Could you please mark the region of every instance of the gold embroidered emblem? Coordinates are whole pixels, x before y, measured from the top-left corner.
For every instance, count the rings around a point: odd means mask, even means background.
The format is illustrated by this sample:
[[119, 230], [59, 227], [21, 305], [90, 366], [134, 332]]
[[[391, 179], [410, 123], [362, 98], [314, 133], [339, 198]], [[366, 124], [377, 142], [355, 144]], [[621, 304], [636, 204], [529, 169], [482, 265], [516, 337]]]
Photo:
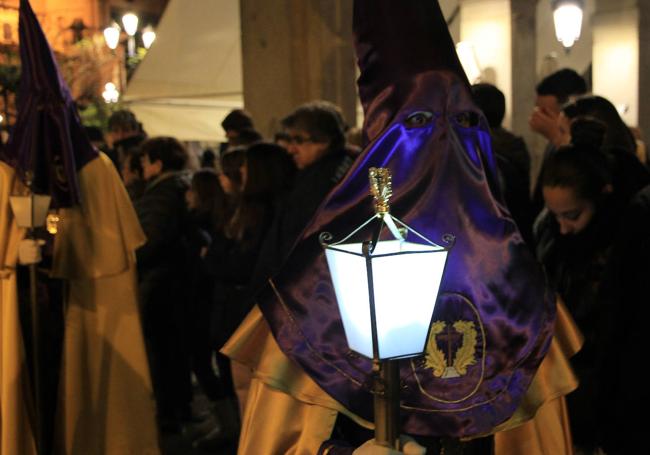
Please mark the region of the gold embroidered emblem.
[[[434, 377], [449, 378], [459, 377], [467, 374], [467, 368], [476, 363], [475, 352], [476, 354], [477, 334], [473, 321], [458, 320], [450, 327], [443, 321], [435, 321], [432, 325], [425, 356], [425, 364], [427, 368], [432, 369]], [[462, 336], [462, 341], [461, 345], [454, 354], [452, 360], [452, 343], [457, 336]], [[446, 355], [438, 346], [437, 342], [439, 338], [446, 342], [447, 346], [447, 350]]]

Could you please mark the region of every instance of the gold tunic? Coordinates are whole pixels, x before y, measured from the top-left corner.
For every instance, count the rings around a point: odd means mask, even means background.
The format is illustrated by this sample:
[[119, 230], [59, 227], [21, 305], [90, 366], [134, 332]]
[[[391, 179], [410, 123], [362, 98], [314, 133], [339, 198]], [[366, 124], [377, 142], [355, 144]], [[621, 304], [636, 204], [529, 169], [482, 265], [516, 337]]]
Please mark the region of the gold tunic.
[[69, 286], [65, 324], [65, 331], [55, 445], [57, 454], [78, 454], [146, 455], [159, 453], [154, 403], [137, 302], [137, 285], [135, 261], [135, 250], [146, 241], [125, 189], [111, 161], [102, 154], [82, 168], [78, 174], [82, 199], [80, 207], [67, 208], [59, 211], [58, 231], [55, 238], [52, 276], [68, 280]]
[[0, 455], [36, 455], [35, 441], [31, 424], [28, 405], [31, 401], [27, 364], [19, 318], [15, 268], [17, 261], [19, 243], [25, 233], [16, 227], [9, 203], [14, 173], [12, 168], [0, 160], [0, 262], [0, 344]]

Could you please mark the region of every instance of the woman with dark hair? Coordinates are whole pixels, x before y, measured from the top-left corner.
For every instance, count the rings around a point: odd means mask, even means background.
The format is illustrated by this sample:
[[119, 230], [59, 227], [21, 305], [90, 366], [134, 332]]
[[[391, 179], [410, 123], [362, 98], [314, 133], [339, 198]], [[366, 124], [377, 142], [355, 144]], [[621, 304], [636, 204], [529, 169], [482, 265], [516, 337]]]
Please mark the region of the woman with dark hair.
[[559, 120], [559, 125], [564, 137], [564, 143], [568, 143], [571, 137], [567, 137], [571, 129], [566, 126], [578, 117], [589, 117], [598, 120], [607, 127], [603, 138], [602, 147], [609, 149], [619, 149], [634, 155], [636, 150], [636, 141], [631, 131], [623, 121], [615, 107], [611, 102], [602, 97], [594, 95], [588, 95], [577, 98], [563, 107]]
[[583, 145], [570, 145], [561, 148], [549, 158], [540, 177], [547, 212], [538, 222], [535, 230], [538, 257], [546, 269], [549, 280], [566, 305], [585, 337], [583, 349], [572, 358], [572, 364], [580, 381], [579, 389], [567, 396], [567, 401], [574, 443], [586, 453], [596, 450], [599, 443], [597, 428], [597, 415], [594, 411], [594, 403], [598, 401], [599, 378], [596, 373], [599, 353], [596, 345], [600, 319], [603, 315], [600, 303], [600, 291], [612, 245], [619, 227], [620, 216], [625, 204], [617, 195], [607, 157], [596, 149]]
[[225, 193], [232, 196], [239, 193], [242, 188], [242, 175], [241, 170], [244, 165], [246, 158], [246, 148], [238, 148], [224, 154], [221, 158], [220, 165], [219, 181]]
[[636, 155], [636, 141], [631, 131], [624, 123], [613, 104], [601, 96], [588, 95], [579, 98], [564, 106], [558, 120], [559, 129], [562, 134], [562, 145], [570, 143], [576, 144], [580, 143], [591, 146], [604, 152], [610, 162], [613, 183], [619, 197], [628, 200], [641, 189], [650, 183], [650, 172], [639, 160]]
[[[226, 159], [230, 155], [237, 152], [230, 152], [223, 157], [220, 182], [228, 181], [223, 190], [234, 198], [234, 210], [230, 219], [223, 227], [224, 241], [212, 243], [206, 257], [206, 263], [215, 283], [213, 323], [213, 345], [218, 349], [225, 343], [243, 319], [249, 309], [245, 304], [247, 295], [245, 291], [258, 256], [261, 245], [275, 213], [277, 201], [291, 185], [295, 168], [285, 150], [278, 145], [262, 142], [250, 146], [245, 153], [243, 162], [237, 167], [238, 161], [242, 156], [236, 155]], [[227, 357], [217, 353], [217, 361], [224, 389], [217, 400], [215, 407], [221, 426], [221, 432], [209, 435], [196, 442], [198, 447], [211, 447], [235, 438], [239, 430], [237, 402], [231, 376], [230, 363]], [[236, 191], [238, 177], [240, 181], [240, 191]]]

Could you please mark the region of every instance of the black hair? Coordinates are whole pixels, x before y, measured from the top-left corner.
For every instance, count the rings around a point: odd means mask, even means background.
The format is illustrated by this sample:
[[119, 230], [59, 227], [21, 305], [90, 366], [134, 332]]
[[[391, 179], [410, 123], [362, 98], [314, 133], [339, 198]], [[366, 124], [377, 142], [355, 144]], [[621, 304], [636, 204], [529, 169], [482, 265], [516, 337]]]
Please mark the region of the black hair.
[[584, 145], [576, 145], [572, 144], [560, 148], [547, 159], [541, 177], [542, 187], [564, 187], [573, 189], [576, 195], [583, 199], [596, 202], [600, 200], [605, 186], [612, 183], [612, 178], [609, 161], [606, 155], [598, 150]]
[[603, 97], [592, 95], [589, 95], [580, 97], [561, 108], [568, 119], [576, 119], [582, 117], [587, 117], [598, 120], [606, 127], [602, 145], [608, 148], [618, 148], [634, 154], [636, 150], [636, 141], [631, 131], [623, 121], [612, 103]]
[[145, 141], [141, 146], [141, 153], [148, 156], [150, 162], [161, 161], [162, 165], [162, 171], [176, 171], [184, 169], [188, 161], [189, 156], [186, 150], [178, 140], [172, 137], [165, 137], [161, 136], [152, 138]]
[[216, 160], [216, 155], [215, 153], [212, 149], [208, 148], [203, 151], [203, 152], [200, 159], [200, 167], [203, 168], [214, 168]]
[[253, 121], [251, 115], [246, 110], [242, 109], [235, 109], [228, 113], [221, 123], [222, 128], [226, 131], [240, 131], [246, 129], [254, 129]]
[[226, 223], [232, 215], [232, 208], [228, 197], [223, 190], [219, 182], [217, 173], [211, 169], [199, 169], [193, 174], [191, 182], [191, 188], [194, 192], [196, 196], [196, 206], [195, 210], [198, 214], [207, 215], [212, 224], [211, 228], [217, 231], [221, 231]]
[[497, 128], [501, 126], [505, 113], [506, 108], [505, 95], [495, 86], [488, 83], [480, 83], [471, 86], [474, 101], [484, 114], [489, 124], [490, 128]]
[[241, 191], [242, 177], [240, 168], [244, 165], [246, 158], [246, 152], [244, 148], [236, 148], [230, 151], [229, 151], [222, 156], [220, 162], [221, 172], [229, 178], [237, 192]]
[[307, 132], [313, 141], [318, 142], [329, 142], [329, 151], [337, 150], [343, 148], [345, 144], [345, 124], [340, 109], [335, 105], [326, 101], [314, 101], [302, 105], [281, 121], [283, 128], [288, 128], [301, 130]]
[[239, 198], [236, 214], [228, 227], [228, 235], [241, 242], [245, 249], [257, 244], [271, 219], [276, 200], [280, 193], [289, 189], [292, 185], [295, 167], [291, 158], [282, 147], [276, 144], [265, 142], [261, 142], [249, 147], [246, 151], [246, 159], [247, 179]]
[[99, 142], [104, 143], [105, 141], [104, 135], [102, 131], [99, 127], [93, 126], [83, 126], [84, 130], [88, 138], [91, 142]]
[[585, 79], [572, 69], [564, 68], [553, 73], [546, 77], [537, 85], [536, 90], [538, 96], [550, 95], [555, 96], [560, 104], [564, 104], [568, 101], [570, 96], [577, 95], [582, 95], [588, 92], [588, 88]]
[[245, 128], [239, 131], [238, 130], [238, 135], [230, 140], [230, 144], [233, 146], [245, 146], [253, 144], [262, 140], [263, 138], [261, 134], [257, 131], [252, 128]]
[[135, 115], [132, 111], [124, 109], [115, 111], [111, 114], [108, 120], [108, 131], [136, 131], [141, 132], [142, 128]]

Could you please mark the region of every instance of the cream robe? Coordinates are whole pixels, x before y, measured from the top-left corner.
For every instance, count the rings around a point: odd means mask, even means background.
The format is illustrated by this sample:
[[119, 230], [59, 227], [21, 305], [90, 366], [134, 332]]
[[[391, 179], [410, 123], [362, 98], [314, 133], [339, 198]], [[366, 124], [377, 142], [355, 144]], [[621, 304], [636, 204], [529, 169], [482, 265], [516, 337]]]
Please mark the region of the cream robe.
[[59, 210], [58, 231], [55, 238], [52, 276], [68, 280], [69, 290], [65, 320], [65, 332], [55, 442], [56, 453], [75, 454], [147, 455], [159, 453], [155, 416], [155, 408], [137, 301], [135, 250], [146, 241], [125, 189], [111, 161], [102, 154], [77, 172], [82, 197], [81, 206]]
[[29, 384], [28, 371], [19, 318], [15, 268], [17, 261], [19, 243], [25, 232], [17, 228], [9, 204], [9, 197], [12, 191], [14, 170], [5, 163], [0, 161], [0, 262], [0, 355], [0, 455], [36, 455], [35, 443], [28, 406], [31, 401], [31, 392]]

